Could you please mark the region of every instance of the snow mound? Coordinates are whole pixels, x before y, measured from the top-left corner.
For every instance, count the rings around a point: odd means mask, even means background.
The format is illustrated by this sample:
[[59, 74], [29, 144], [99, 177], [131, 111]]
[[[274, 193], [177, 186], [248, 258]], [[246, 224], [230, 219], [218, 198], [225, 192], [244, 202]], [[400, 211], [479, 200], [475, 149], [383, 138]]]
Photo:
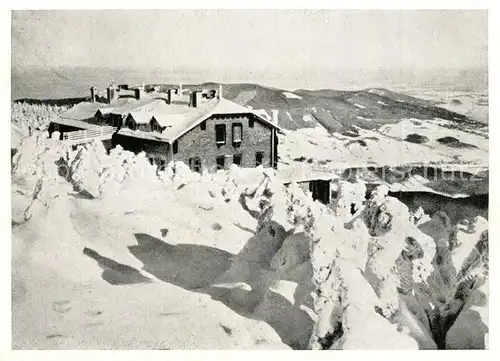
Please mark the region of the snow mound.
[[451, 254], [453, 262], [457, 267], [461, 266], [474, 247], [481, 234], [488, 229], [488, 221], [482, 217], [478, 216], [470, 222], [465, 222], [457, 227], [456, 238], [456, 245]]
[[36, 213], [49, 207], [52, 201], [62, 193], [69, 190], [63, 188], [65, 182], [64, 177], [67, 172], [65, 165], [67, 161], [72, 156], [71, 151], [66, 145], [59, 141], [46, 138], [40, 132], [24, 139], [21, 143], [17, 152], [12, 159], [12, 172], [11, 172], [13, 187], [12, 186], [13, 206], [13, 223], [22, 223], [28, 220]]
[[364, 183], [353, 183], [342, 181], [340, 181], [338, 187], [337, 192], [337, 196], [334, 203], [335, 214], [340, 217], [356, 216], [361, 209], [363, 208], [365, 200], [366, 194], [366, 187]]

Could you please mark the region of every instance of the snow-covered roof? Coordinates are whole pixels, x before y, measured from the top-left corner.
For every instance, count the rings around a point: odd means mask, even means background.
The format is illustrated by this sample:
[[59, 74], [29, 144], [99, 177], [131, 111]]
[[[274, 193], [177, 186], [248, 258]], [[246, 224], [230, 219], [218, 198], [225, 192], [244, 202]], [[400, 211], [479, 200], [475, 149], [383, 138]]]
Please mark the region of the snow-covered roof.
[[101, 128], [102, 126], [94, 124], [89, 123], [85, 121], [73, 119], [65, 118], [58, 118], [58, 119], [51, 122], [62, 125], [65, 125], [77, 128], [84, 129], [92, 129]]
[[[169, 104], [163, 103], [155, 106], [146, 111], [132, 112], [130, 113], [138, 123], [148, 123], [154, 117], [161, 126], [166, 128], [162, 133], [155, 136], [155, 139], [162, 139], [165, 141], [172, 142], [209, 118], [214, 115], [233, 114], [252, 114], [264, 123], [281, 131], [282, 131], [277, 125], [263, 118], [252, 110], [224, 98], [210, 100], [201, 104], [196, 108], [190, 107], [186, 104]], [[136, 132], [138, 138], [145, 138], [137, 130], [132, 133], [122, 128], [119, 133], [133, 137]]]
[[77, 104], [62, 114], [60, 118], [83, 120], [93, 118], [98, 110], [103, 114], [111, 114], [109, 113], [125, 115], [132, 112], [157, 110], [166, 105], [165, 100], [160, 97], [155, 97], [144, 95], [144, 97], [138, 100], [132, 97], [127, 97], [119, 98], [112, 102], [112, 104], [108, 104], [97, 102], [82, 102]]
[[[172, 142], [212, 116], [228, 114], [252, 114], [262, 122], [283, 132], [281, 128], [274, 122], [263, 117], [254, 111], [224, 98], [217, 98], [200, 102], [197, 107], [190, 107], [186, 97], [179, 96], [171, 104], [167, 104], [165, 100], [157, 96], [144, 95], [144, 98], [138, 100], [131, 97], [119, 98], [110, 104], [83, 102], [76, 105], [61, 115], [61, 119], [67, 119], [81, 121], [92, 119], [98, 110], [103, 114], [120, 114], [124, 116], [131, 115], [138, 124], [147, 124], [154, 118], [164, 129], [163, 133], [153, 136], [164, 141]], [[119, 133], [134, 136], [122, 128]], [[138, 130], [137, 137], [144, 138]]]
[[132, 117], [137, 124], [148, 124], [151, 120], [153, 116], [151, 112], [143, 111], [139, 111], [135, 112], [130, 112], [128, 116]]
[[60, 118], [64, 119], [83, 120], [89, 119], [94, 117], [94, 116], [97, 111], [103, 104], [100, 103], [82, 102], [72, 107], [68, 110], [60, 115]]
[[312, 181], [319, 180], [323, 180], [330, 181], [337, 178], [339, 176], [328, 170], [316, 169], [315, 167], [303, 164], [299, 165], [287, 166], [280, 166], [277, 176], [281, 180], [283, 184], [287, 184], [293, 182], [299, 183]]
[[99, 108], [98, 111], [102, 114], [108, 114], [113, 112], [114, 108]]

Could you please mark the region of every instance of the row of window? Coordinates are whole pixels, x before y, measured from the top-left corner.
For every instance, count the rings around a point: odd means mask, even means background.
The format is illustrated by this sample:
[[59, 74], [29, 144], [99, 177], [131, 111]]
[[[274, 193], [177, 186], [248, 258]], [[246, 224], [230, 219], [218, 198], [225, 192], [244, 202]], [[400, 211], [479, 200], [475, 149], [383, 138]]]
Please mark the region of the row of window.
[[[235, 148], [239, 148], [242, 142], [243, 136], [243, 128], [242, 123], [232, 123], [232, 143]], [[219, 147], [227, 143], [226, 124], [215, 124], [215, 131], [216, 145]], [[178, 141], [176, 140], [172, 145], [173, 154], [178, 154]], [[206, 121], [203, 121], [200, 125], [201, 130], [206, 130]], [[249, 127], [252, 128], [254, 127], [254, 121], [251, 117], [249, 120]], [[153, 131], [158, 130], [153, 126]], [[161, 128], [159, 130], [161, 133]]]
[[162, 129], [163, 130], [161, 126], [154, 123], [150, 124], [139, 124], [132, 122], [128, 122], [128, 125], [127, 123], [128, 128], [135, 131], [137, 130], [148, 131], [148, 128], [150, 128], [152, 132], [157, 132], [162, 133]]
[[[189, 166], [192, 171], [201, 172], [201, 157], [194, 157], [189, 159]], [[226, 156], [222, 155], [216, 157], [216, 163], [217, 169], [225, 169]], [[255, 166], [263, 165], [264, 152], [259, 151], [255, 153]], [[232, 154], [232, 163], [241, 166], [242, 160], [242, 154], [241, 153], [237, 154]]]
[[[226, 144], [226, 124], [218, 124], [215, 126], [216, 138], [216, 142], [217, 146], [221, 146]], [[242, 123], [235, 123], [232, 128], [233, 132], [232, 136], [233, 142], [233, 146], [237, 148], [241, 145], [242, 139]], [[178, 142], [177, 140], [173, 142], [172, 147], [173, 154], [178, 154]]]
[[[248, 121], [249, 128], [254, 128], [254, 120], [253, 118], [249, 118]], [[202, 130], [206, 130], [206, 121], [203, 121], [200, 125], [200, 129]], [[241, 125], [241, 123], [234, 123], [237, 124]], [[220, 124], [223, 125], [225, 126], [225, 124]]]
[[[159, 170], [164, 170], [166, 165], [166, 159], [162, 156], [150, 154], [148, 157], [150, 164], [158, 166]], [[191, 170], [200, 173], [202, 168], [202, 163], [200, 157], [193, 157], [189, 159], [189, 166]], [[255, 154], [255, 166], [263, 165], [264, 152], [258, 150]], [[218, 169], [224, 169], [225, 167], [226, 156], [216, 156], [216, 164]], [[232, 163], [241, 166], [242, 160], [242, 154], [241, 153], [237, 154], [232, 154]]]

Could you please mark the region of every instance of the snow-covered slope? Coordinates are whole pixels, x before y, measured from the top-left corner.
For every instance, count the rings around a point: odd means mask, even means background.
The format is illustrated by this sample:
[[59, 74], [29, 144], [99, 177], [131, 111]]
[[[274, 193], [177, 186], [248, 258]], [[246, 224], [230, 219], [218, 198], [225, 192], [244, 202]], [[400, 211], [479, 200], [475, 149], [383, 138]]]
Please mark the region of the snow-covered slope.
[[[13, 314], [13, 344], [15, 349], [231, 349], [287, 349], [404, 349], [478, 346], [464, 329], [468, 316], [459, 310], [474, 311], [473, 295], [487, 278], [487, 237], [479, 235], [485, 230], [485, 220], [477, 220], [464, 237], [458, 227], [441, 215], [430, 220], [420, 213], [413, 213], [403, 204], [388, 195], [388, 187], [378, 187], [366, 201], [364, 185], [339, 182], [338, 198], [329, 208], [314, 201], [293, 182], [287, 189], [272, 170], [235, 168], [215, 174], [193, 174], [183, 163], [171, 163], [163, 173], [148, 164], [144, 154], [134, 155], [117, 147], [107, 156], [101, 144], [93, 143], [74, 151], [42, 137], [27, 137], [13, 160]], [[455, 318], [460, 331], [447, 335]]]

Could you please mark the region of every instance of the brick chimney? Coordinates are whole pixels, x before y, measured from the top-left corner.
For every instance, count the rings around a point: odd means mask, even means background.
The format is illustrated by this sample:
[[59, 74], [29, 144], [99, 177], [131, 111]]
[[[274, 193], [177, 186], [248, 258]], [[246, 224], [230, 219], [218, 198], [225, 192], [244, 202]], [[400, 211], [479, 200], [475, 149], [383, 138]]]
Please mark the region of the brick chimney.
[[201, 91], [197, 90], [190, 92], [190, 99], [189, 106], [195, 108], [198, 106], [201, 100]]
[[114, 87], [111, 87], [111, 86], [107, 88], [107, 96], [108, 104], [111, 104], [115, 99], [115, 91]]
[[167, 92], [167, 101], [166, 99], [167, 104], [172, 104], [174, 94], [176, 93], [176, 89], [168, 89]]
[[97, 93], [98, 88], [93, 86], [90, 89], [90, 96], [91, 94], [90, 98], [91, 98], [90, 100], [93, 104], [96, 101]]
[[135, 99], [137, 100], [140, 100], [141, 96], [141, 90], [137, 88], [135, 89], [134, 90]]

